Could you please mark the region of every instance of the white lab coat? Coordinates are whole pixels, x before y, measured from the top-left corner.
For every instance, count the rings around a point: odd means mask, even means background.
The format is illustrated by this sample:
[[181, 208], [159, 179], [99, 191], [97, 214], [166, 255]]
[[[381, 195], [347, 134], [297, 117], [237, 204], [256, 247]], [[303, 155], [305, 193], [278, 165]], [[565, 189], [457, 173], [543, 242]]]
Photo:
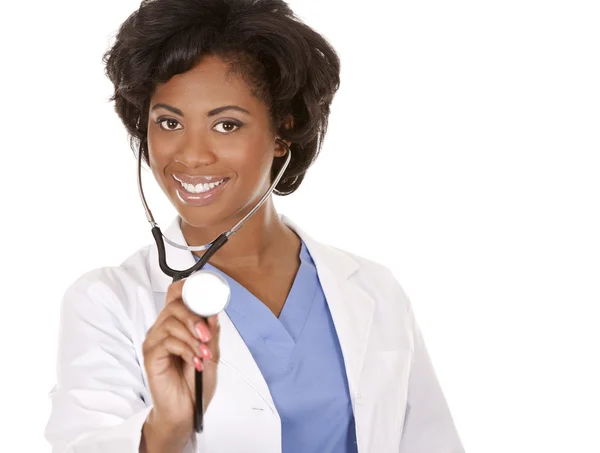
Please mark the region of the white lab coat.
[[[119, 266], [96, 269], [82, 276], [66, 291], [61, 308], [57, 382], [50, 392], [52, 409], [44, 434], [54, 453], [138, 453], [142, 426], [153, 404], [143, 363], [142, 343], [164, 305], [165, 292], [172, 280], [159, 269], [157, 250], [154, 244], [141, 249]], [[343, 354], [356, 426], [358, 453], [460, 453], [464, 451], [414, 317], [409, 300], [390, 271], [382, 265], [319, 242], [311, 237], [283, 214], [280, 218], [303, 239], [314, 261], [336, 329]], [[226, 313], [219, 314], [221, 327], [220, 340], [221, 352], [216, 393], [205, 415], [203, 434], [193, 434], [187, 443], [184, 453], [281, 453], [281, 422], [267, 385], [249, 350]], [[178, 270], [195, 264], [192, 254], [166, 244], [169, 265]], [[177, 218], [164, 234], [180, 243], [185, 243]]]

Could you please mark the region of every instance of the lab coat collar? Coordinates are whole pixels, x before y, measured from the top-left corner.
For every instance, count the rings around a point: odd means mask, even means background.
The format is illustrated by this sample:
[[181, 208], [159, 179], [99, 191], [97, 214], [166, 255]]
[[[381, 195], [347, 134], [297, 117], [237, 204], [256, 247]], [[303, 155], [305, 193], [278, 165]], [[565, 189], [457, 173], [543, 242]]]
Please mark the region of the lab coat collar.
[[[280, 214], [281, 220], [297, 234], [303, 241], [312, 257], [318, 272], [325, 267], [334, 267], [339, 278], [346, 279], [359, 268], [358, 263], [347, 254], [326, 245], [314, 239], [287, 216]], [[171, 278], [162, 272], [158, 264], [158, 249], [154, 243], [150, 250], [149, 262], [153, 292], [166, 292], [168, 287], [172, 282]], [[165, 242], [165, 247], [168, 265], [172, 268], [180, 270], [189, 268], [195, 264], [195, 260], [191, 252], [174, 247]], [[182, 233], [179, 216], [177, 216], [163, 233], [171, 240], [182, 245], [188, 245]]]
[[[352, 275], [360, 269], [359, 261], [350, 254], [334, 247], [326, 245], [313, 238], [288, 217], [280, 215], [281, 220], [303, 240], [313, 260], [333, 321], [343, 355], [352, 404], [360, 404], [360, 377], [367, 351], [367, 347], [375, 310], [375, 302], [369, 293], [360, 284], [360, 279], [350, 279]], [[220, 342], [220, 362], [236, 370], [256, 390], [273, 413], [278, 414], [266, 383], [249, 350], [224, 310], [218, 315], [221, 328], [221, 339], [226, 338], [230, 340]], [[153, 291], [165, 293], [172, 280], [161, 271], [158, 262], [158, 249], [153, 245], [148, 256]], [[167, 262], [173, 269], [187, 269], [195, 263], [193, 253], [173, 247], [166, 243]], [[186, 244], [181, 229], [178, 216], [165, 231], [165, 235], [179, 244]], [[367, 426], [369, 422], [367, 415], [356, 413], [357, 426]]]

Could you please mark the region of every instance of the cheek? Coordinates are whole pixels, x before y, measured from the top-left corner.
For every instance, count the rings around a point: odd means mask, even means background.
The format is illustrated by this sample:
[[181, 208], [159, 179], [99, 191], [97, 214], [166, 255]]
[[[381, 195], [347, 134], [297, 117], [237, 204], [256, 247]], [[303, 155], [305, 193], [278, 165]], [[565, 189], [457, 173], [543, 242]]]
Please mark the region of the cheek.
[[235, 169], [241, 179], [248, 180], [248, 183], [255, 183], [257, 179], [262, 178], [264, 174], [269, 172], [272, 158], [269, 152], [269, 145], [265, 143], [263, 139], [256, 139], [254, 140], [247, 140], [235, 149], [235, 151], [227, 154], [227, 160], [230, 166]]
[[161, 143], [155, 136], [154, 138], [150, 132], [148, 138], [148, 157], [150, 166], [154, 174], [157, 176], [156, 171], [161, 172], [164, 167], [168, 157], [168, 151], [165, 145], [165, 143]]
[[151, 168], [152, 173], [154, 177], [154, 178], [163, 189], [164, 187], [164, 183], [162, 173], [161, 171], [157, 170], [159, 168], [155, 165], [152, 165]]
[[157, 171], [160, 167], [160, 163], [157, 159], [157, 157], [155, 153], [149, 148], [148, 153], [148, 161], [150, 168], [150, 169], [155, 177], [157, 177]]
[[159, 153], [158, 154], [152, 151], [152, 149], [149, 145], [148, 156], [150, 169], [155, 179], [161, 188], [166, 189], [166, 184], [164, 172], [166, 163], [165, 160], [165, 156]]

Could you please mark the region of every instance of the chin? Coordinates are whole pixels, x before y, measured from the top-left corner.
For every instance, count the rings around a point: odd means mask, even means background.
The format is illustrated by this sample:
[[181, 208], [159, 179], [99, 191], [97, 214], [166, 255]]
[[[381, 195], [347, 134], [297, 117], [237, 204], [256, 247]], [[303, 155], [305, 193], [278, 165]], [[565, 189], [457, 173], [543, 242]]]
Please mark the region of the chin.
[[221, 209], [188, 206], [178, 202], [175, 207], [179, 215], [185, 223], [195, 228], [201, 229], [219, 225], [226, 221], [230, 216]]
[[238, 219], [242, 217], [241, 215], [237, 216], [240, 211], [239, 209], [232, 209], [232, 203], [219, 203], [212, 205], [199, 207], [191, 206], [181, 202], [180, 200], [176, 200], [175, 207], [179, 215], [184, 222], [194, 228], [201, 229], [210, 229], [218, 226], [225, 231], [234, 226]]

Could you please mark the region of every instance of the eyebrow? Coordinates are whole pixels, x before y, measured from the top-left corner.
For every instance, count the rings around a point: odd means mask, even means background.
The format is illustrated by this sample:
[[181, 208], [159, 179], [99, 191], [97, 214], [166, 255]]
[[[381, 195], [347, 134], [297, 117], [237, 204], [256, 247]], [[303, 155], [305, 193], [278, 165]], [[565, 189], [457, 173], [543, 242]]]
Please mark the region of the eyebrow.
[[[224, 111], [229, 110], [233, 110], [242, 112], [250, 115], [250, 112], [243, 108], [235, 105], [228, 105], [220, 107], [210, 110], [207, 114], [207, 116], [210, 117], [218, 114]], [[184, 118], [183, 112], [179, 109], [168, 104], [163, 103], [159, 103], [154, 105], [151, 109], [152, 111], [159, 108], [163, 108], [172, 112]]]

